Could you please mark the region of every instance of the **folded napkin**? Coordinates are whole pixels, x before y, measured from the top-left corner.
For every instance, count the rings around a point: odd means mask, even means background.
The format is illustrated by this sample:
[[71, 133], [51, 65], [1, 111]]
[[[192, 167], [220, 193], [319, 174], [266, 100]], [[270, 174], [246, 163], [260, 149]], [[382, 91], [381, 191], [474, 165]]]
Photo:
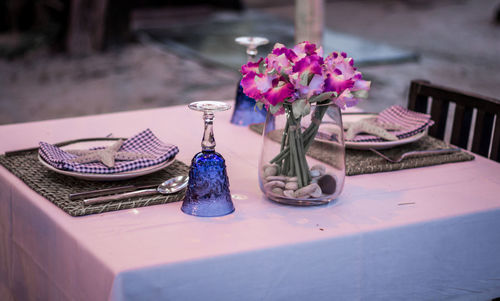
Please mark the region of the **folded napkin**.
[[[412, 111], [398, 105], [394, 105], [379, 113], [376, 119], [377, 124], [395, 125], [401, 128], [390, 133], [394, 134], [398, 139], [402, 139], [410, 137], [422, 132], [435, 123], [430, 119], [430, 115]], [[360, 134], [347, 141], [358, 142], [383, 142], [388, 140], [372, 135]]]
[[[44, 142], [40, 142], [39, 154], [47, 163], [54, 167], [59, 169], [82, 173], [109, 174], [125, 172], [153, 166], [162, 163], [175, 157], [179, 150], [177, 146], [163, 142], [156, 137], [149, 128], [124, 141], [119, 151], [143, 154], [148, 158], [139, 158], [134, 160], [120, 161], [117, 160], [113, 167], [108, 167], [101, 162], [85, 163], [77, 163], [72, 161], [79, 156], [67, 152], [54, 145]], [[102, 147], [93, 149], [104, 149]]]

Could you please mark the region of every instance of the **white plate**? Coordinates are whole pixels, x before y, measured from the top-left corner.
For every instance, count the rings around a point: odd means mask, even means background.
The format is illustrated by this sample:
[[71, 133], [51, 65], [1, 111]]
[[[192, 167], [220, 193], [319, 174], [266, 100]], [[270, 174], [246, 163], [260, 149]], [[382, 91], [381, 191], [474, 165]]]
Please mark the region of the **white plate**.
[[[51, 165], [47, 162], [39, 155], [38, 156], [39, 161], [47, 168], [57, 173], [81, 179], [95, 181], [108, 181], [123, 180], [149, 174], [160, 170], [168, 166], [174, 162], [175, 156], [168, 160], [159, 164], [135, 170], [117, 173], [109, 174], [83, 173], [72, 171], [58, 169]], [[74, 143], [60, 148], [62, 149], [81, 149], [94, 147], [101, 146], [105, 146], [117, 142], [113, 140], [114, 141], [92, 141]]]
[[[353, 149], [366, 150], [371, 148], [376, 149], [385, 149], [394, 147], [410, 143], [417, 141], [423, 137], [427, 134], [427, 130], [424, 131], [409, 137], [394, 141], [370, 142], [363, 142], [345, 141], [345, 147]], [[372, 117], [376, 116], [376, 114], [358, 114], [342, 114], [343, 122], [354, 122], [360, 119]]]
[[426, 135], [428, 131], [424, 131], [409, 137], [394, 141], [372, 142], [360, 142], [344, 141], [347, 148], [363, 150], [366, 150], [371, 148], [376, 149], [385, 149], [394, 147], [414, 142], [420, 139]]
[[160, 164], [131, 171], [109, 174], [101, 174], [81, 173], [72, 171], [62, 170], [54, 167], [48, 163], [39, 155], [38, 158], [41, 163], [47, 168], [57, 173], [81, 179], [95, 181], [108, 181], [123, 180], [149, 174], [160, 170], [168, 166], [174, 162], [175, 157]]

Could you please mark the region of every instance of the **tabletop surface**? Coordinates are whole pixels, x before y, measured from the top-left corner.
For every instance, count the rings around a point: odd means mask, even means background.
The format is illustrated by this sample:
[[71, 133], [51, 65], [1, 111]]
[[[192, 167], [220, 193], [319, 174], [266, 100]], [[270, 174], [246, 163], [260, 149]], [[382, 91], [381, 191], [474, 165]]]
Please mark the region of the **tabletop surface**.
[[[233, 214], [215, 218], [203, 218], [186, 215], [180, 211], [181, 202], [79, 217], [71, 217], [34, 192], [0, 166], [0, 180], [19, 189], [18, 193], [31, 201], [32, 210], [44, 215], [78, 245], [101, 263], [115, 276], [124, 271], [203, 260], [225, 256], [353, 236], [489, 211], [498, 211], [500, 207], [500, 164], [478, 156], [472, 161], [391, 172], [347, 177], [343, 192], [337, 200], [326, 206], [308, 207], [295, 207], [281, 205], [265, 199], [258, 186], [257, 169], [260, 152], [261, 137], [247, 128], [229, 124], [231, 111], [217, 113], [214, 124], [216, 150], [225, 157], [233, 200], [236, 210]], [[149, 127], [161, 140], [179, 145], [178, 159], [188, 164], [195, 153], [199, 151], [203, 127], [202, 114], [189, 110], [186, 105], [164, 108], [0, 126], [0, 152], [36, 146], [39, 141], [53, 143], [77, 138], [100, 137], [110, 134], [119, 137], [127, 137]], [[28, 248], [44, 242], [34, 241], [25, 242]], [[23, 228], [13, 228], [14, 235]]]

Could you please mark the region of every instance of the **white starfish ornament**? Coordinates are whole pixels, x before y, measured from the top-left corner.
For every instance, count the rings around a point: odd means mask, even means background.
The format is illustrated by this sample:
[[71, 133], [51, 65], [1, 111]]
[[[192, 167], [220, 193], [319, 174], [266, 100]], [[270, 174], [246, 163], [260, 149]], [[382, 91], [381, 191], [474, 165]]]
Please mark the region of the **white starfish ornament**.
[[108, 167], [114, 167], [115, 163], [115, 160], [133, 160], [143, 158], [152, 159], [155, 157], [149, 154], [144, 154], [132, 152], [120, 152], [119, 150], [125, 141], [120, 139], [115, 143], [103, 149], [87, 150], [69, 150], [66, 152], [79, 156], [69, 160], [72, 162], [79, 163], [79, 164], [95, 162], [101, 162]]
[[355, 122], [344, 122], [344, 128], [348, 130], [345, 135], [345, 140], [351, 140], [355, 138], [357, 134], [364, 133], [374, 135], [382, 138], [386, 140], [392, 141], [399, 140], [397, 136], [387, 131], [392, 130], [401, 130], [401, 126], [396, 124], [386, 123], [382, 123], [377, 121], [376, 117], [371, 118], [365, 118]]

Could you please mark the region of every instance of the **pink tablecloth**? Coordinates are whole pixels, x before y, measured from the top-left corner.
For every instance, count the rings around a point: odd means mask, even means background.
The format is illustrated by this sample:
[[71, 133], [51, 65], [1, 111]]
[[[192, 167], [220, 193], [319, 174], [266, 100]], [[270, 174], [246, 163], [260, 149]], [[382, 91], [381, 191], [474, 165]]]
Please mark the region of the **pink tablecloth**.
[[[421, 300], [462, 299], [487, 299], [500, 296], [500, 176], [500, 164], [478, 157], [474, 161], [386, 173], [347, 177], [343, 194], [336, 202], [327, 206], [304, 208], [284, 206], [266, 200], [259, 191], [257, 177], [260, 138], [248, 129], [229, 124], [230, 112], [216, 114], [215, 127], [216, 149], [226, 157], [236, 212], [230, 215], [216, 218], [197, 218], [183, 214], [178, 203], [127, 210], [76, 218], [68, 216], [0, 166], [0, 300], [12, 300], [300, 300], [406, 299]], [[37, 145], [39, 140], [54, 142], [82, 137], [104, 136], [112, 132], [116, 136], [129, 136], [144, 128], [151, 128], [162, 140], [174, 142], [180, 147], [179, 159], [187, 163], [200, 148], [202, 129], [201, 115], [183, 106], [13, 125], [0, 126], [0, 152]]]

